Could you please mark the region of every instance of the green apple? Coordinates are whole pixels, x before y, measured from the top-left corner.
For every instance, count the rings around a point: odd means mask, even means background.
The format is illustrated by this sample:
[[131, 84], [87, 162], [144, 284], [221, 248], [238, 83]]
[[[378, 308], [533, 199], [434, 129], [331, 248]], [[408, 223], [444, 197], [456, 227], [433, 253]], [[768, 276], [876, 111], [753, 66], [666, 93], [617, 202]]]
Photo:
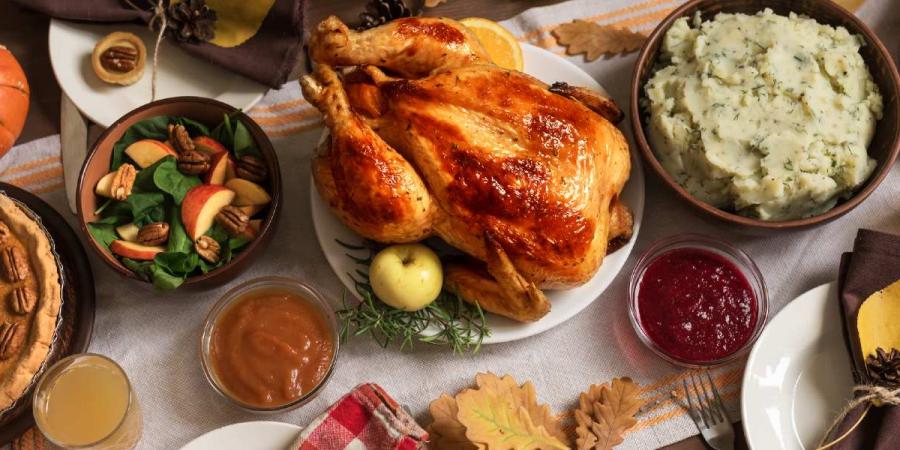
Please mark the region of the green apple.
[[375, 295], [383, 302], [395, 308], [407, 311], [416, 311], [426, 307], [439, 296], [443, 283], [442, 265], [438, 256], [429, 248], [420, 244], [391, 245], [378, 253], [372, 261], [369, 272], [370, 280]]

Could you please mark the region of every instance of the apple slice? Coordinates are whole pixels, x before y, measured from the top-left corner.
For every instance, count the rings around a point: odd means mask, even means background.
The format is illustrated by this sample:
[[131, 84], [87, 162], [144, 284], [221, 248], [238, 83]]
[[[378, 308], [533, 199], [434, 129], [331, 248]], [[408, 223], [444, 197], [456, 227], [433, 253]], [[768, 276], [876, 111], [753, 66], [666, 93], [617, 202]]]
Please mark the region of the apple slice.
[[253, 217], [265, 208], [265, 205], [248, 205], [242, 206], [235, 207], [240, 210], [249, 217]]
[[218, 141], [208, 136], [200, 136], [195, 138], [194, 139], [195, 149], [203, 153], [212, 158], [214, 156], [220, 153], [228, 153], [228, 150]]
[[163, 247], [159, 246], [147, 246], [136, 243], [123, 240], [115, 240], [111, 242], [109, 247], [111, 252], [119, 256], [141, 261], [146, 261], [153, 260], [156, 255], [167, 250]]
[[256, 239], [259, 235], [261, 230], [262, 224], [262, 219], [253, 219], [255, 220], [250, 220], [248, 226], [240, 233], [236, 237], [247, 239], [248, 241], [252, 241]]
[[226, 172], [225, 181], [227, 182], [233, 179], [237, 178], [236, 171], [236, 165], [232, 159], [231, 164], [229, 164], [226, 168]]
[[131, 242], [137, 242], [140, 229], [138, 226], [133, 223], [129, 223], [116, 227], [116, 231], [121, 238], [126, 241]]
[[257, 184], [242, 178], [235, 178], [225, 182], [225, 187], [234, 191], [236, 195], [234, 202], [234, 206], [243, 206], [266, 205], [271, 201], [271, 197], [262, 187]]
[[203, 184], [194, 187], [187, 192], [182, 203], [181, 217], [186, 231], [193, 241], [207, 232], [214, 222], [215, 217], [223, 207], [230, 205], [235, 198], [235, 192], [220, 185], [209, 185]]
[[95, 193], [100, 196], [108, 198], [112, 198], [111, 188], [113, 179], [116, 172], [110, 172], [102, 177], [97, 183], [95, 187]]
[[220, 152], [211, 157], [210, 169], [206, 173], [203, 178], [203, 182], [207, 184], [218, 185], [225, 184], [228, 168], [234, 164], [228, 152]]
[[142, 168], [147, 168], [166, 156], [177, 156], [177, 153], [171, 148], [161, 141], [150, 139], [143, 139], [133, 143], [126, 148], [125, 153]]

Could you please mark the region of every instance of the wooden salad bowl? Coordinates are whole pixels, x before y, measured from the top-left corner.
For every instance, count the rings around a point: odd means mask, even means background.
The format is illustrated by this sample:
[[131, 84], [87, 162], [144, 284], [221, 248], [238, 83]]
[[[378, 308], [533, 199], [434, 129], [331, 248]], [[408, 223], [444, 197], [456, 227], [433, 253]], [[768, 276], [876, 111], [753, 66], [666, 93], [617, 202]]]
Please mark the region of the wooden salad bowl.
[[[900, 76], [889, 51], [872, 30], [852, 13], [828, 0], [691, 0], [675, 10], [656, 27], [645, 43], [638, 57], [631, 85], [630, 113], [635, 141], [647, 165], [679, 198], [706, 215], [733, 225], [739, 230], [755, 232], [768, 232], [780, 230], [805, 229], [832, 221], [846, 214], [868, 198], [889, 173], [900, 151]], [[699, 11], [704, 19], [711, 19], [719, 12], [754, 14], [769, 7], [777, 14], [786, 15], [792, 12], [810, 17], [823, 24], [845, 27], [850, 33], [862, 36], [867, 44], [861, 48], [860, 52], [883, 96], [884, 106], [884, 117], [877, 123], [874, 137], [868, 149], [870, 157], [877, 161], [877, 167], [870, 177], [851, 198], [841, 201], [832, 209], [820, 215], [802, 219], [782, 221], [767, 221], [743, 216], [715, 207], [696, 198], [678, 184], [666, 171], [657, 159], [645, 134], [646, 118], [640, 105], [645, 84], [655, 71], [660, 48], [665, 34], [677, 18], [692, 17]]]
[[258, 124], [240, 110], [219, 101], [205, 98], [185, 96], [158, 100], [139, 107], [123, 116], [104, 131], [88, 154], [80, 173], [77, 196], [77, 207], [80, 226], [90, 246], [107, 265], [125, 277], [146, 282], [123, 264], [110, 252], [95, 240], [87, 228], [87, 224], [97, 219], [95, 212], [104, 200], [93, 192], [99, 179], [108, 173], [113, 148], [128, 128], [141, 120], [163, 115], [186, 117], [211, 127], [221, 122], [225, 114], [229, 114], [243, 122], [257, 144], [268, 170], [271, 201], [258, 236], [251, 242], [228, 263], [207, 273], [188, 277], [179, 289], [189, 286], [200, 287], [213, 287], [226, 283], [250, 266], [251, 262], [262, 254], [272, 237], [280, 215], [282, 199], [282, 183], [277, 155], [270, 141]]

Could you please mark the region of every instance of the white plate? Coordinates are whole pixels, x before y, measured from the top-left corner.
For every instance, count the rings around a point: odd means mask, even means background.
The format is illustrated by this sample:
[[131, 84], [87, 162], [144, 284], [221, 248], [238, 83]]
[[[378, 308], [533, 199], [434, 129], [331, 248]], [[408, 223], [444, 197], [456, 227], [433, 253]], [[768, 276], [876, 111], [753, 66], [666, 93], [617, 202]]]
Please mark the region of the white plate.
[[815, 449], [823, 434], [838, 412], [851, 397], [853, 382], [850, 359], [844, 341], [836, 283], [830, 283], [810, 290], [789, 303], [766, 327], [750, 354], [743, 379], [741, 409], [744, 430], [750, 448], [757, 450], [788, 450]]
[[[50, 26], [49, 43], [51, 62], [56, 78], [62, 89], [73, 101], [80, 111], [97, 124], [107, 127], [126, 113], [150, 101], [151, 92], [152, 54], [156, 36], [144, 26], [120, 24], [87, 24], [53, 19]], [[267, 90], [266, 86], [192, 56], [180, 49], [166, 38], [160, 48], [157, 77], [157, 99], [179, 96], [196, 96], [212, 98], [245, 110], [254, 105]], [[95, 44], [103, 37], [114, 31], [129, 31], [141, 37], [148, 52], [147, 63], [142, 78], [131, 86], [118, 86], [105, 83], [98, 78], [91, 67], [91, 54]]]
[[[574, 289], [549, 291], [545, 292], [552, 303], [551, 312], [537, 322], [525, 324], [490, 314], [487, 321], [492, 333], [484, 342], [489, 344], [513, 341], [529, 337], [550, 329], [571, 318], [599, 297], [607, 288], [620, 271], [632, 250], [640, 228], [644, 202], [644, 180], [641, 165], [636, 153], [632, 150], [632, 169], [629, 181], [622, 193], [622, 199], [632, 210], [634, 217], [634, 236], [625, 246], [605, 258], [601, 267], [595, 276], [585, 284]], [[359, 268], [346, 254], [347, 250], [337, 243], [336, 239], [349, 243], [361, 243], [363, 239], [342, 224], [321, 199], [313, 182], [311, 181], [310, 195], [313, 222], [317, 237], [329, 264], [350, 292], [356, 293], [349, 275]], [[603, 89], [592, 77], [570, 62], [559, 56], [534, 46], [523, 44], [525, 72], [547, 83], [561, 81], [598, 90]]]
[[302, 429], [298, 426], [285, 423], [266, 421], [257, 421], [234, 424], [217, 429], [200, 436], [181, 448], [183, 450], [288, 450], [298, 436]]

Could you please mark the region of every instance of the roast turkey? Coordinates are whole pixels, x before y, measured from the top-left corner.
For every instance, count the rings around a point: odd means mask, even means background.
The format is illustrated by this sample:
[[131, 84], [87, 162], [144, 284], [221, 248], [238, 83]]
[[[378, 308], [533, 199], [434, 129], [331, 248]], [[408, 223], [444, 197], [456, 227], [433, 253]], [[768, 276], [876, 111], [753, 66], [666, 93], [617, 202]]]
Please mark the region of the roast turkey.
[[534, 321], [548, 313], [551, 306], [541, 289], [560, 289], [581, 285], [592, 278], [605, 258], [610, 240], [630, 238], [632, 225], [631, 214], [618, 198], [629, 176], [630, 162], [628, 143], [612, 122], [621, 119], [621, 112], [610, 99], [588, 90], [559, 83], [551, 87], [526, 74], [494, 66], [475, 36], [455, 20], [435, 18], [406, 18], [363, 32], [352, 31], [334, 16], [320, 23], [310, 38], [310, 54], [316, 65], [314, 73], [300, 78], [304, 97], [322, 112], [330, 134], [313, 160], [313, 175], [318, 192], [342, 221], [359, 235], [382, 243], [407, 243], [436, 235], [468, 256], [445, 261], [445, 287], [486, 310], [520, 321]]

